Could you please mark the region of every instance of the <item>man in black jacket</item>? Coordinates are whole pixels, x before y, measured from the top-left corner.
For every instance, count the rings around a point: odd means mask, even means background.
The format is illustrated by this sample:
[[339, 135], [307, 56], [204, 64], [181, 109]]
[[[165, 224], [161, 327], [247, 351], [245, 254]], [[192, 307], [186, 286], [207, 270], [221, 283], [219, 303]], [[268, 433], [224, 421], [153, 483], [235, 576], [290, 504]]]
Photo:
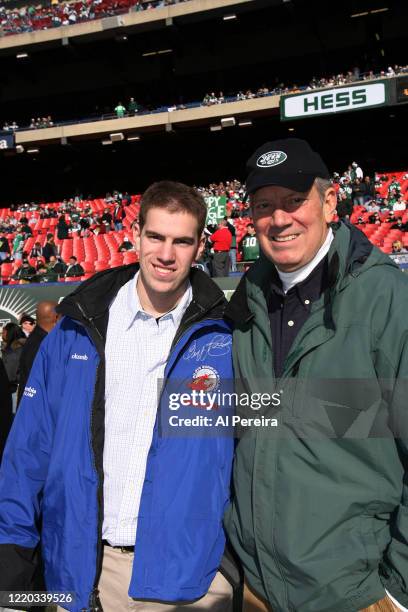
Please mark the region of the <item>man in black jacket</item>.
[[23, 394], [30, 371], [35, 357], [42, 341], [53, 328], [60, 317], [55, 311], [57, 304], [55, 301], [43, 301], [38, 303], [36, 313], [36, 319], [37, 323], [33, 332], [31, 333], [24, 346], [21, 355], [19, 369], [19, 383], [17, 401], [19, 403]]
[[76, 277], [81, 276], [85, 274], [84, 270], [81, 265], [77, 263], [77, 259], [74, 255], [69, 258], [69, 263], [64, 276], [67, 277]]

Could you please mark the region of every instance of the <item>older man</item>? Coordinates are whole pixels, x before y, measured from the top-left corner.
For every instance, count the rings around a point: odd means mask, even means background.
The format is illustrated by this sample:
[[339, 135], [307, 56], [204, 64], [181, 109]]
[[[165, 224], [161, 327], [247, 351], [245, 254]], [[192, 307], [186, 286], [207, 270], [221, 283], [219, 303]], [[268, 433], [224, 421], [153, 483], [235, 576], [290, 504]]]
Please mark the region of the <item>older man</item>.
[[280, 396], [280, 409], [265, 409], [265, 414], [274, 414], [279, 425], [271, 432], [261, 427], [244, 433], [237, 446], [234, 474], [235, 497], [225, 519], [228, 534], [242, 562], [247, 582], [245, 609], [284, 612], [346, 612], [403, 609], [408, 605], [408, 487], [404, 468], [407, 464], [406, 389], [402, 384], [408, 375], [407, 324], [408, 281], [395, 265], [366, 239], [360, 231], [345, 223], [332, 224], [337, 201], [325, 164], [304, 140], [290, 139], [266, 143], [249, 159], [247, 185], [255, 227], [263, 255], [242, 280], [226, 313], [237, 322], [234, 334], [234, 372], [247, 393], [276, 390]]

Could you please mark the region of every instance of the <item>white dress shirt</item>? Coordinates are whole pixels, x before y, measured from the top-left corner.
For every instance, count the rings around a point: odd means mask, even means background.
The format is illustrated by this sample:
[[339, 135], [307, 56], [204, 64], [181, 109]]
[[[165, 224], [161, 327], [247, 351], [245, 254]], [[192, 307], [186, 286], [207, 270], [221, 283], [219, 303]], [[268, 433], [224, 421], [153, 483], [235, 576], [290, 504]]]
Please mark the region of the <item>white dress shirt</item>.
[[184, 313], [192, 299], [192, 289], [190, 284], [176, 307], [158, 319], [143, 311], [136, 289], [138, 274], [120, 289], [110, 307], [105, 352], [106, 358], [105, 413], [105, 440], [103, 460], [104, 474], [104, 517], [101, 536], [114, 546], [130, 546], [135, 544], [138, 515], [148, 453], [151, 445], [158, 404], [158, 386], [163, 376], [171, 345]]

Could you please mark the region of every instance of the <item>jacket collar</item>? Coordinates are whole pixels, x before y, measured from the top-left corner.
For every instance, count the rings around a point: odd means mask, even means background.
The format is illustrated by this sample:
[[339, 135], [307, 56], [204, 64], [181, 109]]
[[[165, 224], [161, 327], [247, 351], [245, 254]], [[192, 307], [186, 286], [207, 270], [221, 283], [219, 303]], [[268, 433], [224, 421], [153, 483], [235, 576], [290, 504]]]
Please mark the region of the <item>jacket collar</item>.
[[[84, 282], [72, 293], [63, 300], [56, 310], [59, 313], [79, 321], [85, 325], [95, 327], [101, 339], [105, 339], [109, 308], [121, 287], [134, 277], [139, 269], [139, 264], [132, 264], [100, 272]], [[223, 292], [205, 273], [198, 269], [192, 268], [190, 274], [190, 281], [193, 292], [193, 298], [182, 319], [181, 326], [187, 320], [207, 317], [222, 318], [226, 303]]]

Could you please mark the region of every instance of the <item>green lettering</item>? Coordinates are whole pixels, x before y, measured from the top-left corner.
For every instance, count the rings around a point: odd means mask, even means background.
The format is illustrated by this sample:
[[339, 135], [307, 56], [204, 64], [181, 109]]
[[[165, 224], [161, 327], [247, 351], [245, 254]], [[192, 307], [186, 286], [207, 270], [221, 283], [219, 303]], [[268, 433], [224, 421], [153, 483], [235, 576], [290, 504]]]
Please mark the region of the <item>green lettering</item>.
[[324, 109], [328, 109], [333, 108], [333, 95], [331, 94], [326, 94], [321, 97], [321, 108]]
[[341, 92], [336, 94], [336, 106], [339, 107], [348, 106], [349, 104], [349, 93], [347, 92]]
[[352, 93], [352, 103], [353, 105], [358, 104], [365, 104], [367, 101], [366, 90], [364, 89], [357, 89], [359, 90], [354, 90]]
[[310, 107], [317, 111], [319, 108], [318, 103], [318, 99], [319, 98], [315, 97], [311, 100], [306, 99], [308, 98], [304, 98], [304, 112], [308, 112]]

